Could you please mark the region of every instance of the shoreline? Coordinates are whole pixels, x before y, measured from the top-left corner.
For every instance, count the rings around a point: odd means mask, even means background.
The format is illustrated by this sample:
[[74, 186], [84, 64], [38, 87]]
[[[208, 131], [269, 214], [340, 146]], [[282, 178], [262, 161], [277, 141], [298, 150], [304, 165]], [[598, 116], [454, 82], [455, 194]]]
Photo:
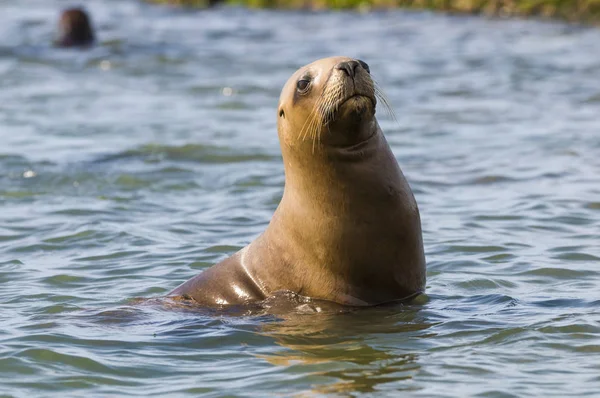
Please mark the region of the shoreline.
[[373, 10], [391, 9], [427, 10], [455, 14], [480, 15], [492, 17], [527, 17], [593, 24], [600, 23], [600, 0], [144, 0], [148, 3], [183, 7], [204, 8], [220, 4], [242, 6], [250, 8], [282, 9], [335, 10], [355, 10], [365, 12]]

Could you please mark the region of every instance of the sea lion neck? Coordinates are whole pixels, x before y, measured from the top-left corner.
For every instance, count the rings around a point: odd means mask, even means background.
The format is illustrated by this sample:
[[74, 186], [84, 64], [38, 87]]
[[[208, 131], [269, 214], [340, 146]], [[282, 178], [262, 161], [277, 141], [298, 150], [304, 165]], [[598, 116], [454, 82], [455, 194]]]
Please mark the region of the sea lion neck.
[[[368, 186], [371, 193], [381, 190], [385, 193], [386, 170], [389, 169], [389, 156], [381, 156], [386, 153], [387, 144], [376, 120], [361, 133], [365, 137], [349, 146], [340, 146], [319, 144], [312, 148], [308, 142], [304, 148], [290, 147], [282, 147], [284, 165], [286, 180], [282, 202], [289, 201], [315, 204], [315, 208], [321, 208], [328, 205], [336, 206], [342, 201], [353, 200], [362, 194], [362, 189]], [[390, 172], [396, 172], [395, 166]], [[356, 183], [362, 181], [360, 185]]]
[[321, 175], [326, 175], [329, 168], [339, 166], [334, 161], [340, 160], [365, 162], [376, 149], [376, 136], [382, 134], [379, 126], [375, 118], [370, 118], [362, 123], [353, 125], [342, 121], [336, 122], [331, 125], [323, 127], [319, 137], [308, 140], [299, 139], [291, 145], [281, 139], [280, 144], [287, 182], [287, 178], [296, 179], [295, 174], [301, 172], [299, 178], [317, 178]]

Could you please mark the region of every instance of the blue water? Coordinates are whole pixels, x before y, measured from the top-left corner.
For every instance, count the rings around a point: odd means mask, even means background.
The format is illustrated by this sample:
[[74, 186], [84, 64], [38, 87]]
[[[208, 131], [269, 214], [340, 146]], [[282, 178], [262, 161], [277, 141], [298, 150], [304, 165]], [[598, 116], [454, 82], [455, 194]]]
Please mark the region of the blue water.
[[[0, 394], [13, 397], [64, 396], [292, 396], [541, 397], [600, 397], [600, 29], [555, 23], [448, 16], [416, 12], [308, 13], [223, 9], [191, 11], [145, 5], [134, 0], [86, 2], [101, 42], [92, 51], [58, 50], [50, 46], [60, 9], [71, 3], [56, 0], [4, 1], [0, 3]], [[168, 305], [155, 299], [250, 242], [265, 228], [281, 196], [284, 178], [276, 130], [276, 107], [281, 86], [299, 66], [330, 55], [347, 55], [365, 60], [393, 106], [397, 122], [378, 111], [379, 121], [420, 205], [428, 267], [427, 293], [412, 304], [344, 313], [312, 311], [224, 313]]]

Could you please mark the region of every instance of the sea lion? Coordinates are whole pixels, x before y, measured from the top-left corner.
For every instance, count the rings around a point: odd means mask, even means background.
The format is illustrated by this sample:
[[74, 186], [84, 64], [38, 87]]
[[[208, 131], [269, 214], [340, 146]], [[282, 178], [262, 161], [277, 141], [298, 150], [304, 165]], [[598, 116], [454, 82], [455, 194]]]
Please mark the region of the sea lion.
[[319, 60], [301, 68], [292, 75], [283, 88], [278, 107], [278, 132], [285, 170], [285, 183], [283, 196], [266, 230], [246, 247], [179, 286], [168, 295], [182, 299], [191, 299], [204, 306], [251, 303], [262, 300], [280, 291], [291, 291], [303, 296], [356, 306], [374, 305], [409, 298], [425, 290], [426, 268], [419, 211], [413, 194], [375, 118], [376, 90], [367, 63], [347, 57], [333, 57]]
[[86, 12], [80, 8], [70, 8], [62, 12], [59, 22], [58, 33], [58, 37], [55, 42], [55, 45], [59, 47], [85, 47], [90, 46], [94, 43], [95, 38], [90, 19]]

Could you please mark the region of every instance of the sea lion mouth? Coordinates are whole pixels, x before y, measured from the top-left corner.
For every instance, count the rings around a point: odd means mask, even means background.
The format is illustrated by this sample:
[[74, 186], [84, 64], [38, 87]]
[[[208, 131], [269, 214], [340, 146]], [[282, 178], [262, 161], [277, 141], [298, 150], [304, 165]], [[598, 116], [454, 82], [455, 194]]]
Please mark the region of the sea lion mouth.
[[339, 106], [341, 107], [342, 106], [352, 100], [357, 101], [364, 101], [364, 99], [366, 99], [370, 101], [373, 106], [375, 106], [376, 102], [375, 98], [367, 95], [361, 94], [355, 94], [350, 96], [346, 99], [341, 102]]
[[336, 121], [352, 115], [363, 115], [368, 111], [375, 108], [376, 104], [376, 100], [374, 97], [362, 94], [354, 94], [339, 102], [334, 112], [332, 112], [332, 117], [330, 121]]

